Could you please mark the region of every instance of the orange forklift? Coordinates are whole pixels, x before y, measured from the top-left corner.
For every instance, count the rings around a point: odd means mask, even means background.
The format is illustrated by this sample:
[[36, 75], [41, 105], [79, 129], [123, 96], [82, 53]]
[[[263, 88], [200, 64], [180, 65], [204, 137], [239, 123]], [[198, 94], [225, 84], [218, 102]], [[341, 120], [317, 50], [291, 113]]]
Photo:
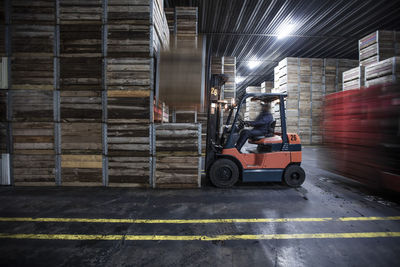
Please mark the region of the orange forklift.
[[[239, 179], [243, 182], [282, 182], [288, 186], [293, 187], [298, 187], [302, 185], [305, 180], [305, 173], [301, 166], [302, 155], [300, 137], [295, 133], [287, 133], [285, 111], [285, 102], [286, 94], [266, 93], [256, 94], [254, 93], [246, 94], [238, 101], [237, 105], [233, 104], [229, 105], [225, 102], [220, 100], [220, 89], [226, 80], [226, 76], [222, 75], [213, 75], [211, 91], [209, 97], [207, 137], [207, 144], [205, 165], [207, 176], [215, 187], [227, 188], [233, 186]], [[244, 129], [245, 123], [240, 114], [241, 109], [247, 98], [254, 100], [258, 100], [264, 103], [269, 103], [278, 100], [280, 109], [281, 133], [275, 133], [276, 120], [269, 125], [269, 130], [264, 136], [260, 136], [248, 140], [249, 143], [257, 145], [257, 149], [248, 151], [244, 153], [240, 152], [235, 146], [236, 142], [239, 137], [240, 131]], [[224, 107], [230, 111], [221, 134], [220, 131], [221, 111]]]

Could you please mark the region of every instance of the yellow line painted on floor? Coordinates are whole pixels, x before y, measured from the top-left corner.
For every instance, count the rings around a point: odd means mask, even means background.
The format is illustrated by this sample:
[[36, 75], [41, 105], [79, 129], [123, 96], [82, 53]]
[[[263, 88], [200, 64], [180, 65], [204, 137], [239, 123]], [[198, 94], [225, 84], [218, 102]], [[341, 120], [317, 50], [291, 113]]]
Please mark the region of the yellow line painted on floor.
[[400, 232], [362, 232], [360, 233], [317, 233], [295, 234], [271, 234], [249, 235], [216, 235], [214, 236], [198, 235], [177, 236], [173, 235], [91, 235], [69, 234], [14, 234], [0, 233], [0, 239], [30, 239], [53, 240], [93, 240], [116, 241], [120, 240], [137, 241], [160, 241], [164, 240], [175, 241], [212, 241], [216, 240], [220, 241], [225, 240], [263, 240], [286, 239], [328, 239], [351, 238], [377, 238], [400, 237]]
[[377, 221], [400, 220], [400, 216], [391, 216], [387, 217], [343, 217], [335, 218], [331, 217], [319, 218], [260, 218], [238, 219], [135, 219], [97, 218], [43, 218], [21, 217], [0, 217], [0, 222], [68, 222], [91, 223], [120, 223], [143, 224], [198, 224], [221, 223], [270, 223], [293, 222], [328, 222], [337, 221], [341, 222], [352, 221]]

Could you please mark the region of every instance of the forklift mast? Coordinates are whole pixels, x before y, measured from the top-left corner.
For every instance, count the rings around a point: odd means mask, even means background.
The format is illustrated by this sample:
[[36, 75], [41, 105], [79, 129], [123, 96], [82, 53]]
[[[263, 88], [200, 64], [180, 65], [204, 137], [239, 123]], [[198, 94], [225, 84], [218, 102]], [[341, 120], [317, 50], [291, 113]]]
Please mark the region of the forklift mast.
[[[228, 79], [228, 76], [221, 74], [213, 74], [211, 80], [211, 89], [208, 93], [208, 106], [207, 113], [208, 111], [207, 124], [207, 128], [206, 151], [205, 165], [206, 171], [214, 160], [215, 156], [218, 151], [218, 144], [220, 144], [220, 126], [219, 128], [221, 117], [220, 118], [221, 108], [221, 91], [222, 87]], [[232, 111], [231, 109], [228, 119], [231, 117]]]

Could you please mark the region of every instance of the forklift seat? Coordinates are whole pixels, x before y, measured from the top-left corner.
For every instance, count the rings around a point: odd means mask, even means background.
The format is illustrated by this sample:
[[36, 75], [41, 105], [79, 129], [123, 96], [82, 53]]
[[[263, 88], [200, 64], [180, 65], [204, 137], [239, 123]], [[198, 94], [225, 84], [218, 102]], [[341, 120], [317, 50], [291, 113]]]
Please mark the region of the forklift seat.
[[249, 143], [254, 144], [260, 144], [264, 145], [273, 144], [278, 144], [282, 143], [282, 139], [281, 136], [277, 135], [275, 135], [271, 137], [260, 136], [254, 137], [253, 138], [248, 140]]
[[254, 144], [264, 145], [273, 144], [277, 144], [282, 143], [282, 138], [279, 136], [274, 134], [275, 131], [276, 121], [273, 121], [269, 126], [268, 132], [266, 135], [262, 136], [257, 136], [252, 138], [248, 140], [249, 143]]

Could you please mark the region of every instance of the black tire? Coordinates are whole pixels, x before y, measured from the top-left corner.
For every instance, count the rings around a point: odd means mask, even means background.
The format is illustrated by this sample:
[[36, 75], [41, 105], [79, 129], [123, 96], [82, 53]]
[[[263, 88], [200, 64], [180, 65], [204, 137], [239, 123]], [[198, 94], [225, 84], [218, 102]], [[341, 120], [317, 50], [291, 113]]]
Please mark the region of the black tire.
[[221, 188], [227, 188], [231, 187], [238, 181], [239, 177], [239, 169], [237, 165], [231, 160], [227, 159], [219, 159], [215, 161], [215, 162], [210, 168], [209, 176], [211, 181], [214, 186]]
[[292, 187], [299, 187], [304, 183], [305, 179], [305, 173], [303, 169], [300, 166], [296, 165], [289, 165], [285, 170], [283, 177], [283, 181], [287, 186]]

